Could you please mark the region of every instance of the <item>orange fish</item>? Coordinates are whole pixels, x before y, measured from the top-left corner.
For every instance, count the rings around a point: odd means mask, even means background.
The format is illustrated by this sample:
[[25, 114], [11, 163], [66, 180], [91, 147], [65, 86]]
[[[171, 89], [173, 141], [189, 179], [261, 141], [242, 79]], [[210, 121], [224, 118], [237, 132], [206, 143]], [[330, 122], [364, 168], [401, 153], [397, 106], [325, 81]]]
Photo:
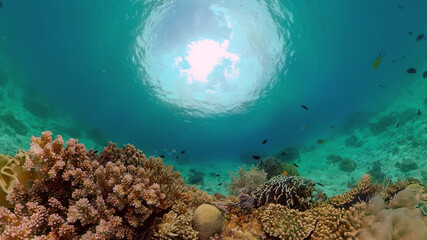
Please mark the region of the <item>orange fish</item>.
[[285, 171], [283, 171], [283, 175], [284, 173], [287, 177], [289, 174]]

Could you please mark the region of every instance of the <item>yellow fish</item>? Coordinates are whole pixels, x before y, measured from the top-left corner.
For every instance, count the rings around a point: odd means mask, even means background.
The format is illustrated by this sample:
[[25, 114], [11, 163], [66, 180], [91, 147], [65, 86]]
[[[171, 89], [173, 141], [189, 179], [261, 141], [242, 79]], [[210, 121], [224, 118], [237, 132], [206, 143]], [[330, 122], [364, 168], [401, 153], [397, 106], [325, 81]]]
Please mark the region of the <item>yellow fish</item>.
[[385, 55], [384, 51], [382, 49], [381, 51], [375, 60], [372, 65], [371, 70], [374, 70], [381, 64], [382, 60], [382, 59]]

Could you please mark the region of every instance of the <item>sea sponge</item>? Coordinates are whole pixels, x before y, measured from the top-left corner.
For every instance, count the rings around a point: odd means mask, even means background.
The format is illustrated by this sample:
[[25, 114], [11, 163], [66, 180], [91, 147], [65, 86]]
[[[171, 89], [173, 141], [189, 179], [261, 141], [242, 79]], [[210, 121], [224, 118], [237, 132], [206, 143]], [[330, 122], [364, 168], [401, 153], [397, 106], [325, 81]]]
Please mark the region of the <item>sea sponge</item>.
[[213, 235], [221, 231], [223, 224], [224, 219], [220, 211], [214, 206], [210, 204], [202, 204], [195, 210], [193, 218], [193, 226], [195, 230], [199, 232], [199, 236], [200, 240], [207, 240]]

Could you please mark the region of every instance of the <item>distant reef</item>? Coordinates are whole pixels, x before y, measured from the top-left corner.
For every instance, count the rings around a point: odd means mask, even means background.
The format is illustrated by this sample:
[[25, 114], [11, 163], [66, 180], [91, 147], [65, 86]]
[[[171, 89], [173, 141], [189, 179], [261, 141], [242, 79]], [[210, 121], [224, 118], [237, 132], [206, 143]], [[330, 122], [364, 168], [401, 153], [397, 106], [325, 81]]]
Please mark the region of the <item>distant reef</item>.
[[[89, 150], [75, 139], [69, 139], [66, 143], [60, 135], [53, 139], [51, 131], [44, 131], [41, 137], [32, 137], [29, 152], [20, 151], [14, 156], [0, 155], [0, 239], [217, 239], [361, 239], [406, 239], [423, 240], [427, 234], [427, 188], [417, 180], [412, 178], [394, 183], [387, 180], [385, 185], [374, 183], [383, 176], [375, 176], [376, 180], [372, 182], [371, 175], [366, 174], [347, 192], [341, 195], [329, 197], [317, 188], [315, 181], [299, 176], [280, 175], [269, 179], [261, 169], [246, 171], [243, 167], [233, 179], [231, 187], [236, 195], [224, 196], [220, 194], [209, 195], [193, 185], [186, 185], [180, 173], [164, 163], [161, 158], [148, 157], [132, 145], [126, 145], [121, 148], [110, 142], [101, 152]], [[338, 164], [346, 159], [339, 156], [329, 156], [329, 160]], [[258, 181], [245, 181], [251, 176], [257, 176]], [[350, 162], [346, 168], [349, 172], [353, 167]], [[244, 182], [250, 182], [250, 186], [245, 187]]]

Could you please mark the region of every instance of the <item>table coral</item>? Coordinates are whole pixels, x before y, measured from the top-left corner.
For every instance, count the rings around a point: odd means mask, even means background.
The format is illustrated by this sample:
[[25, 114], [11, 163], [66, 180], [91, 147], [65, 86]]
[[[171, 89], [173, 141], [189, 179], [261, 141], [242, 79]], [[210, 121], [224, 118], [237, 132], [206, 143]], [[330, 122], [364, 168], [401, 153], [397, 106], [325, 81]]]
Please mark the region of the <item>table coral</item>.
[[288, 177], [284, 175], [280, 175], [273, 178], [259, 187], [256, 191], [251, 194], [255, 197], [255, 203], [257, 207], [271, 203], [276, 203], [281, 204], [293, 209], [305, 210], [309, 208], [313, 196], [313, 192], [315, 189], [316, 183], [312, 180], [296, 176]]

